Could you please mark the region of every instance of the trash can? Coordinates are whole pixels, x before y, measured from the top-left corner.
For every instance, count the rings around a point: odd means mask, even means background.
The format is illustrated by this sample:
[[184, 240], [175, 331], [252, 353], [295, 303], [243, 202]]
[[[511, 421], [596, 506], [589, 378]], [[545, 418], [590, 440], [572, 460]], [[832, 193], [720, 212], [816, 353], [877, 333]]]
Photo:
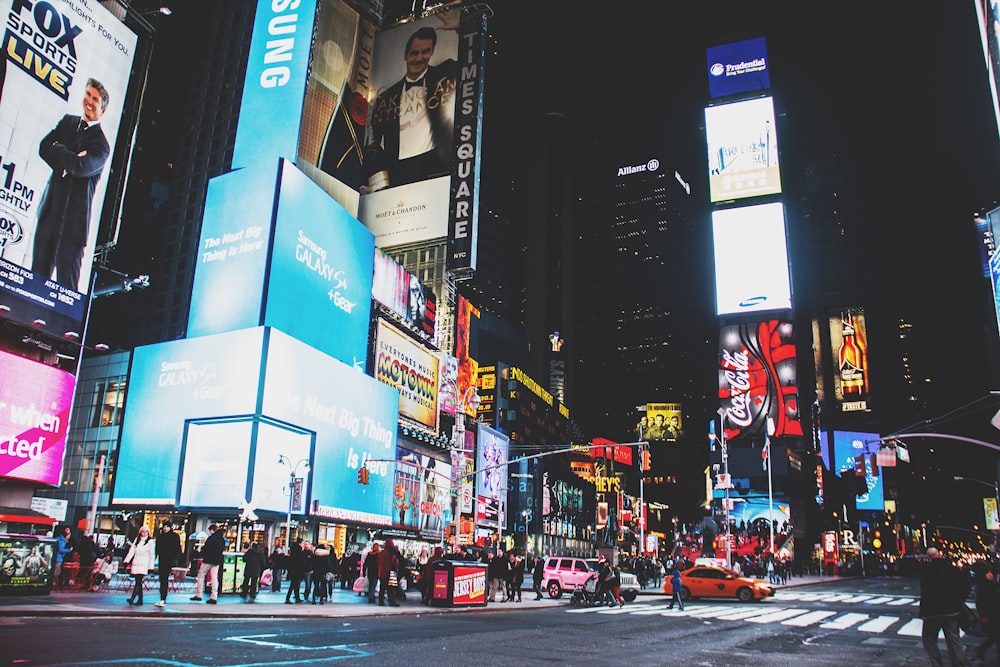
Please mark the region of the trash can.
[[487, 570], [485, 562], [440, 560], [432, 565], [431, 580], [432, 591], [430, 602], [431, 606], [442, 607], [455, 607], [486, 606]]

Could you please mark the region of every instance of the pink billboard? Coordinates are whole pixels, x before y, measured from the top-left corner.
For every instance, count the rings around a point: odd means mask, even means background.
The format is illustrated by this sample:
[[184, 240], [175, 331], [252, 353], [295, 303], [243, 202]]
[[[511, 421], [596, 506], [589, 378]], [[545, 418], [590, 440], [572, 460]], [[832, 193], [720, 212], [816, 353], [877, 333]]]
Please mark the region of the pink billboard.
[[72, 374], [49, 366], [0, 351], [0, 476], [37, 482], [55, 486], [59, 483], [75, 382]]

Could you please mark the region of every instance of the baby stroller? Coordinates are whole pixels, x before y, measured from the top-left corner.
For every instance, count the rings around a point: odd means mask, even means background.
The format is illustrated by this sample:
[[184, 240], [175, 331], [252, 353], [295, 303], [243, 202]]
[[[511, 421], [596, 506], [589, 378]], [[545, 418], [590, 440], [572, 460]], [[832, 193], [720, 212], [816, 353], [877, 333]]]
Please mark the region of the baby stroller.
[[600, 604], [598, 593], [598, 573], [592, 573], [582, 585], [578, 585], [573, 589], [570, 601], [570, 605], [588, 606], [595, 606]]

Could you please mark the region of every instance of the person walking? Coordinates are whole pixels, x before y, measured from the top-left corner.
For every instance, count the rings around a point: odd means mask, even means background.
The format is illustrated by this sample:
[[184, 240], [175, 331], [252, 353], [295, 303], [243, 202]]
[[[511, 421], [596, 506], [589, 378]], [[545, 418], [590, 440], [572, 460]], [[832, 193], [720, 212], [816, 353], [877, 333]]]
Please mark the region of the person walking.
[[285, 602], [287, 604], [292, 604], [292, 600], [293, 594], [295, 599], [294, 602], [299, 603], [302, 601], [300, 591], [304, 574], [306, 567], [306, 560], [308, 556], [303, 549], [301, 539], [296, 539], [290, 546], [289, 553], [286, 561], [288, 578], [289, 584]]
[[62, 565], [64, 561], [73, 552], [72, 533], [72, 529], [67, 525], [58, 537], [56, 543], [54, 558], [55, 562], [53, 580], [57, 588], [64, 586], [65, 583], [62, 576]]
[[207, 528], [210, 534], [201, 550], [202, 562], [197, 576], [196, 587], [196, 593], [190, 600], [199, 601], [203, 600], [203, 593], [207, 577], [211, 592], [210, 597], [206, 602], [210, 604], [217, 604], [219, 588], [219, 573], [223, 560], [223, 555], [225, 548], [225, 537], [214, 522]]
[[244, 565], [244, 573], [240, 596], [245, 600], [249, 602], [255, 602], [259, 588], [260, 578], [263, 571], [267, 564], [267, 560], [262, 551], [260, 551], [258, 544], [254, 540], [243, 555]]
[[994, 566], [990, 564], [984, 567], [977, 578], [976, 589], [976, 609], [986, 637], [975, 649], [975, 654], [980, 661], [984, 661], [986, 652], [991, 646], [997, 645], [996, 665], [1000, 666], [1000, 588]]
[[384, 606], [386, 597], [388, 597], [389, 606], [399, 606], [396, 596], [398, 584], [390, 584], [390, 578], [397, 578], [400, 564], [398, 552], [392, 539], [388, 539], [378, 556], [378, 577], [380, 589], [378, 596], [378, 606]]
[[365, 557], [363, 564], [364, 576], [368, 579], [367, 596], [369, 604], [374, 604], [376, 600], [375, 592], [379, 579], [379, 572], [378, 561], [380, 550], [379, 544], [373, 544], [371, 549]]
[[943, 631], [952, 667], [964, 667], [968, 665], [959, 633], [959, 620], [961, 611], [971, 587], [970, 583], [960, 570], [952, 564], [950, 560], [943, 558], [937, 548], [932, 547], [927, 550], [927, 562], [922, 565], [920, 575], [920, 588], [919, 617], [923, 619], [922, 642], [934, 667], [943, 667], [942, 655], [938, 646], [938, 636]]
[[155, 605], [163, 608], [166, 604], [170, 580], [172, 573], [172, 568], [180, 562], [181, 554], [181, 546], [179, 537], [172, 529], [172, 523], [166, 520], [161, 527], [161, 532], [156, 538], [156, 554], [158, 558], [158, 567], [160, 600]]
[[138, 535], [132, 543], [123, 562], [131, 564], [130, 573], [134, 580], [133, 590], [127, 601], [129, 605], [141, 606], [143, 602], [143, 582], [146, 575], [153, 567], [155, 560], [155, 542], [150, 539], [149, 528], [144, 525], [140, 527]]
[[680, 570], [675, 567], [672, 572], [670, 581], [669, 582], [671, 589], [672, 597], [667, 609], [672, 609], [676, 601], [680, 611], [684, 611], [684, 603], [682, 597], [682, 592], [683, 586], [680, 574]]
[[536, 556], [534, 560], [532, 571], [533, 583], [533, 591], [535, 592], [536, 596], [535, 600], [542, 600], [542, 587], [544, 575], [544, 564], [542, 559], [540, 556]]
[[277, 544], [271, 553], [269, 559], [269, 566], [272, 571], [271, 592], [280, 592], [282, 579], [287, 567], [287, 555], [283, 547]]
[[508, 579], [509, 583], [508, 588], [508, 599], [512, 601], [516, 595], [516, 602], [522, 602], [522, 588], [524, 580], [525, 570], [525, 563], [523, 558], [516, 556], [512, 551], [509, 566]]
[[313, 551], [310, 558], [313, 585], [312, 600], [312, 604], [325, 604], [328, 594], [328, 586], [327, 575], [331, 572], [330, 567], [330, 552], [323, 544], [319, 544]]

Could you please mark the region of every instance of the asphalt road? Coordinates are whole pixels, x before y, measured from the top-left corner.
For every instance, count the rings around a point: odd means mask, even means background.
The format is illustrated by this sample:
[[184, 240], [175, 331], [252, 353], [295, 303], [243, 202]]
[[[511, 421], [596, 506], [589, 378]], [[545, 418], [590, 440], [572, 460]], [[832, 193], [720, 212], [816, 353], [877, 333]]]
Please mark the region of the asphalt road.
[[[393, 616], [317, 617], [174, 618], [167, 616], [44, 616], [0, 618], [0, 652], [6, 665], [110, 665], [241, 666], [355, 664], [388, 665], [520, 665], [548, 663], [576, 665], [794, 665], [798, 667], [860, 665], [895, 667], [925, 665], [929, 662], [920, 642], [915, 580], [873, 578], [841, 581], [779, 590], [775, 598], [757, 603], [699, 600], [690, 602], [684, 612], [665, 610], [666, 597], [645, 595], [623, 608], [577, 608], [561, 602], [533, 608], [478, 609], [446, 614], [413, 613]], [[970, 653], [980, 637], [965, 636]]]

